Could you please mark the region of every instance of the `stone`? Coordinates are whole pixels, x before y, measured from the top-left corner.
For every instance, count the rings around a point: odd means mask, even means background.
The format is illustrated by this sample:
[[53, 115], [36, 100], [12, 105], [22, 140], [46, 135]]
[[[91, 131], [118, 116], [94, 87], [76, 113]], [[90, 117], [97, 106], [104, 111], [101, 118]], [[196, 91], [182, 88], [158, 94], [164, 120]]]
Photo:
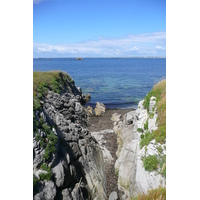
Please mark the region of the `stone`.
[[86, 109], [89, 116], [93, 116], [93, 108], [89, 106], [88, 105]]
[[86, 103], [89, 101], [90, 101], [91, 97], [91, 95], [89, 94], [87, 94], [85, 98], [86, 100], [85, 99]]
[[55, 178], [55, 182], [57, 187], [62, 187], [64, 182], [65, 177], [64, 170], [63, 166], [61, 162], [59, 162], [58, 165], [55, 166], [52, 170]]
[[73, 198], [72, 198], [70, 190], [67, 188], [65, 189], [63, 189], [62, 192], [62, 200], [73, 200]]
[[95, 115], [99, 116], [103, 114], [101, 113], [105, 113], [106, 108], [104, 104], [102, 103], [97, 102], [96, 105], [95, 110], [94, 108]]
[[153, 97], [150, 98], [149, 107], [149, 113], [152, 113], [155, 105], [156, 105], [156, 97], [151, 96]]
[[118, 200], [118, 195], [116, 191], [115, 191], [111, 192], [111, 194], [109, 196], [109, 200]]
[[114, 113], [111, 118], [111, 121], [115, 122], [119, 122], [121, 118], [121, 115], [116, 113]]
[[40, 189], [41, 191], [35, 195], [33, 199], [35, 200], [39, 200], [43, 199], [48, 200], [54, 200], [54, 199], [56, 195], [56, 188], [54, 183], [50, 180], [50, 181], [45, 182], [44, 186], [42, 185], [41, 187], [43, 188]]

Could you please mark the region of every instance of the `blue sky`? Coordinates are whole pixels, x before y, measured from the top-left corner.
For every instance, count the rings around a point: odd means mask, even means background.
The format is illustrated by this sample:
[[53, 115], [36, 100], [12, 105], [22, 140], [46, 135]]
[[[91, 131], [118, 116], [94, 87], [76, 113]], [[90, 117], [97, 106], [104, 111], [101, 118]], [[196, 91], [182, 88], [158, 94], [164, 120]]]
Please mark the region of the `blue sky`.
[[33, 57], [75, 57], [79, 56], [84, 57], [120, 57], [143, 56], [166, 56], [166, 0], [160, 0], [90, 0], [33, 0]]

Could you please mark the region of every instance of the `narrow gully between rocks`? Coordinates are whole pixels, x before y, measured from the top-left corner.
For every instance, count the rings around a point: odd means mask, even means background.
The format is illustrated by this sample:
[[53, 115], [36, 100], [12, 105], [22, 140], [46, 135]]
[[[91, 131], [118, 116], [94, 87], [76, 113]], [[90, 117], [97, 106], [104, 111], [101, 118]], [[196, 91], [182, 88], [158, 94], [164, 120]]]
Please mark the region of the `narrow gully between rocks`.
[[[113, 133], [107, 133], [103, 135], [103, 139], [105, 142], [104, 146], [108, 149], [113, 158], [113, 160], [109, 162], [104, 161], [105, 170], [106, 176], [107, 186], [106, 191], [107, 189], [107, 198], [109, 198], [110, 193], [114, 191], [116, 191], [118, 194], [119, 199], [121, 199], [122, 193], [123, 195], [122, 191], [118, 190], [118, 177], [115, 172], [115, 163], [117, 159], [116, 153], [118, 148], [117, 139], [117, 135]], [[121, 115], [123, 119], [124, 114], [125, 114], [133, 109], [110, 109], [100, 116], [94, 116], [90, 117], [89, 122], [89, 127], [88, 127], [90, 132], [96, 132], [109, 129], [113, 129], [113, 123], [111, 120], [111, 118], [114, 113], [121, 114]]]

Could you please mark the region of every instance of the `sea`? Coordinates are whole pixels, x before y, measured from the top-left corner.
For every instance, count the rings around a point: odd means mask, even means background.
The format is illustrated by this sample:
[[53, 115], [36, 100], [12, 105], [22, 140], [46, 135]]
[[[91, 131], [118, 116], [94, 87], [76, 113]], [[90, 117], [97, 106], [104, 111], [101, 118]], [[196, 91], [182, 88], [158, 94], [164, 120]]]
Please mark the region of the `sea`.
[[97, 101], [105, 104], [106, 108], [111, 109], [131, 109], [129, 108], [137, 109], [138, 102], [143, 99], [146, 95], [153, 87], [157, 83], [163, 79], [166, 79], [166, 58], [84, 58], [81, 60], [77, 60], [74, 58], [33, 58], [33, 71], [45, 71], [60, 70], [65, 72], [69, 74], [74, 81], [76, 86], [82, 89], [83, 94], [91, 94], [91, 101], [87, 104], [94, 108]]

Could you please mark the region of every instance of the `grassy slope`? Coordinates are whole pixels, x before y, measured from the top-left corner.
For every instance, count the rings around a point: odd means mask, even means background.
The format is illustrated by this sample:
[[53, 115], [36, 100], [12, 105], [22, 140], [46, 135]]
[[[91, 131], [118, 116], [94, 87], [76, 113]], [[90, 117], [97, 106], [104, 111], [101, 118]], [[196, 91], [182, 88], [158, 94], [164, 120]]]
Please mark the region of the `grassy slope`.
[[145, 108], [149, 111], [149, 105], [150, 99], [153, 95], [154, 96], [158, 99], [156, 99], [158, 118], [157, 119], [158, 124], [158, 128], [157, 130], [153, 132], [153, 140], [155, 137], [156, 141], [162, 144], [166, 142], [166, 80], [162, 80], [162, 81], [156, 84], [153, 88], [146, 96], [143, 104]]
[[49, 72], [33, 72], [33, 95], [35, 96], [39, 93], [44, 91], [41, 91], [41, 88], [44, 87], [45, 87], [58, 93], [62, 90], [67, 82], [73, 82], [73, 81], [70, 76], [66, 73], [59, 71], [51, 71]]

